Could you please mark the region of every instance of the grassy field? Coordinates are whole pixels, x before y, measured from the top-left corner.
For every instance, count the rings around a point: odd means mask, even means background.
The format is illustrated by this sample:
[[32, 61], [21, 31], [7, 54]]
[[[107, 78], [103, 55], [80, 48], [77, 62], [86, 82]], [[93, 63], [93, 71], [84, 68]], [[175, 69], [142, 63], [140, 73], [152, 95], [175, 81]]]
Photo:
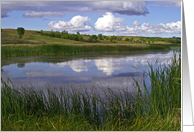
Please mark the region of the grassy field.
[[[1, 43], [2, 45], [7, 44], [57, 44], [74, 45], [99, 45], [103, 44], [114, 45], [138, 45], [140, 44], [147, 47], [148, 43], [139, 43], [135, 42], [136, 40], [140, 40], [145, 38], [147, 37], [130, 36], [117, 36], [122, 38], [121, 41], [116, 41], [116, 43], [110, 42], [109, 40], [103, 39], [105, 40], [100, 40], [100, 42], [94, 43], [87, 42], [87, 43], [84, 41], [77, 41], [66, 39], [51, 37], [47, 36], [43, 36], [38, 33], [36, 32], [38, 31], [29, 30], [25, 30], [25, 33], [21, 40], [20, 38], [19, 40], [18, 34], [16, 29], [3, 29], [3, 31], [1, 33]], [[162, 41], [156, 41], [153, 43], [158, 44], [173, 44], [173, 43]], [[132, 42], [128, 42], [124, 40], [127, 38], [131, 39], [133, 37], [134, 39], [135, 40]], [[82, 35], [84, 40], [88, 40], [90, 36], [86, 35]], [[51, 33], [51, 31], [42, 31], [45, 33]], [[176, 40], [175, 38], [166, 38], [167, 41], [169, 39]], [[110, 38], [110, 36], [107, 36], [107, 38]]]
[[[134, 42], [125, 41], [126, 36], [117, 36], [123, 39], [118, 41], [117, 40], [113, 43], [108, 40], [104, 39], [94, 43], [95, 42], [88, 42], [88, 38], [91, 36], [86, 35], [82, 35], [83, 39], [83, 41], [78, 41], [67, 39], [53, 37], [47, 36], [42, 36], [38, 31], [34, 31], [26, 30], [24, 35], [22, 39], [19, 39], [18, 36], [17, 31], [14, 29], [4, 29], [1, 33], [1, 57], [25, 56], [34, 55], [57, 55], [78, 54], [98, 53], [115, 52], [123, 52], [142, 51], [155, 50], [170, 49], [171, 46], [180, 46], [180, 44], [176, 44], [162, 41], [157, 41], [153, 44], [135, 42], [137, 40], [141, 40], [144, 38], [142, 37], [134, 37]], [[53, 33], [50, 31], [44, 31], [44, 33]], [[107, 36], [108, 39], [111, 36]], [[127, 37], [130, 38], [132, 37]]]
[[[23, 130], [29, 130], [33, 131], [37, 130], [50, 131], [62, 130], [64, 131], [69, 130], [74, 131], [81, 130], [88, 131], [86, 130], [110, 131], [114, 130], [135, 131], [181, 131], [181, 56], [177, 60], [176, 56], [172, 59], [172, 63], [164, 66], [160, 65], [156, 68], [150, 65], [150, 72], [145, 72], [149, 77], [151, 81], [150, 93], [144, 82], [144, 87], [140, 87], [138, 82], [134, 80], [137, 91], [136, 93], [130, 93], [127, 89], [125, 90], [112, 91], [109, 87], [98, 85], [94, 83], [94, 88], [90, 92], [83, 86], [67, 88], [63, 87], [55, 88], [51, 88], [48, 84], [46, 92], [40, 89], [36, 91], [33, 86], [27, 87], [20, 87], [18, 88], [13, 85], [9, 79], [6, 82], [2, 79], [1, 98], [1, 130], [9, 130], [7, 131], [16, 130], [18, 131]], [[102, 94], [98, 93], [95, 89], [102, 89]]]

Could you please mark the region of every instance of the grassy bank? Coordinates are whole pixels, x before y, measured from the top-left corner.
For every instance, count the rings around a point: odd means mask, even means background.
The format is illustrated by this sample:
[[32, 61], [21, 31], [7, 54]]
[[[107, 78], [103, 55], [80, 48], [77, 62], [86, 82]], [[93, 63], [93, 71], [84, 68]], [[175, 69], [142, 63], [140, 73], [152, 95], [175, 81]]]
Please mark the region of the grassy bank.
[[[168, 38], [152, 37], [132, 36], [105, 36], [101, 34], [100, 36], [98, 35], [75, 34], [69, 33], [50, 31], [41, 31], [25, 30], [25, 32], [24, 36], [20, 40], [16, 29], [3, 29], [1, 33], [1, 44], [5, 45], [8, 44], [58, 44], [73, 45], [71, 44], [80, 45], [87, 45], [98, 44], [96, 45], [103, 44], [107, 44], [126, 45], [131, 45], [138, 44], [136, 45], [149, 44], [180, 44], [181, 42], [181, 38]], [[75, 39], [78, 37], [79, 39], [79, 37], [84, 38], [80, 40]], [[73, 38], [70, 36], [74, 36]], [[125, 40], [128, 39], [128, 41]]]
[[[167, 38], [147, 37], [141, 37], [119, 36], [102, 36], [100, 37], [95, 35], [79, 35], [64, 33], [49, 31], [34, 31], [26, 30], [24, 35], [22, 39], [19, 39], [17, 31], [14, 29], [4, 29], [1, 33], [1, 57], [25, 56], [40, 55], [67, 55], [80, 54], [97, 53], [120, 52], [144, 51], [169, 49], [173, 46], [180, 46], [179, 41], [180, 43], [181, 38]], [[71, 36], [78, 36], [82, 38], [80, 41], [71, 39]], [[132, 39], [133, 37], [133, 41], [125, 41], [126, 37]], [[96, 41], [90, 40], [91, 36], [95, 36]], [[114, 42], [110, 41], [111, 37], [114, 38]], [[65, 36], [63, 35], [70, 36], [67, 38], [61, 36]], [[45, 35], [42, 34], [49, 34], [53, 36]], [[152, 41], [152, 43], [149, 42]]]
[[68, 55], [79, 54], [98, 53], [119, 52], [126, 52], [139, 51], [158, 50], [164, 49], [168, 49], [171, 47], [165, 47], [158, 45], [153, 45], [141, 47], [142, 46], [137, 46], [119, 45], [92, 45], [84, 46], [66, 45], [53, 44], [49, 45], [37, 45], [33, 46], [27, 45], [17, 45], [1, 46], [1, 57], [5, 57], [22, 56], [41, 55]]
[[[87, 90], [84, 86], [74, 87], [69, 88], [61, 87], [58, 89], [47, 86], [47, 91], [36, 90], [32, 87], [34, 86], [17, 88], [12, 85], [10, 79], [5, 82], [2, 79], [1, 100], [1, 130], [42, 130], [46, 131], [49, 130], [53, 131], [58, 130], [72, 130], [70, 131], [79, 130], [101, 130], [105, 131], [109, 130], [122, 130], [129, 131], [133, 130], [140, 131], [144, 130], [149, 131], [153, 130], [156, 131], [181, 131], [181, 108], [181, 58], [177, 60], [175, 56], [171, 64], [163, 66], [159, 65], [156, 69], [150, 64], [150, 72], [146, 73], [151, 79], [150, 93], [145, 84], [144, 87], [140, 87], [138, 82], [134, 79], [135, 86], [137, 89], [137, 93], [131, 93], [126, 89], [124, 90], [112, 91], [109, 87], [101, 86], [94, 84], [92, 91]], [[101, 89], [102, 93], [98, 93], [96, 89]]]

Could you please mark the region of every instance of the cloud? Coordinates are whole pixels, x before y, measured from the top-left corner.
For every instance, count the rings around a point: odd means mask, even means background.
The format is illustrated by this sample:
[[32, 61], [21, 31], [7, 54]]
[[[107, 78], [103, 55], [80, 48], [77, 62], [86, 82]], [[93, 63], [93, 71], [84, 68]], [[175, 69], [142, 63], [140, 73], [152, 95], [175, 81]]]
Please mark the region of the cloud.
[[112, 75], [112, 74], [115, 70], [119, 70], [123, 69], [123, 67], [122, 62], [126, 61], [122, 58], [123, 59], [116, 59], [112, 58], [114, 59], [110, 58], [112, 59], [105, 59], [95, 60], [95, 64], [98, 69], [98, 70], [103, 71], [104, 74], [108, 75]]
[[71, 61], [59, 63], [54, 64], [50, 63], [48, 64], [53, 67], [59, 66], [57, 67], [62, 67], [69, 66], [73, 71], [77, 72], [88, 71], [88, 69], [91, 67], [86, 64], [86, 63], [91, 61], [89, 60], [73, 60], [75, 61]]
[[100, 31], [105, 32], [104, 35], [133, 35], [150, 34], [165, 34], [169, 33], [174, 34], [180, 34], [181, 32], [181, 21], [173, 22], [165, 24], [162, 23], [156, 24], [143, 23], [141, 26], [138, 21], [134, 21], [133, 24], [136, 27], [129, 27], [128, 25], [124, 25], [121, 23], [125, 21], [124, 20], [123, 18], [116, 17], [110, 12], [106, 12], [103, 16], [103, 17], [97, 19], [96, 23], [94, 24], [94, 28], [96, 31]]
[[[140, 26], [133, 27], [129, 27], [127, 24], [125, 27], [126, 28], [122, 30], [124, 31], [116, 32], [116, 34], [123, 35], [132, 35], [149, 34], [165, 34], [169, 33], [174, 34], [180, 34], [181, 32], [181, 21], [176, 21], [178, 22], [173, 22], [165, 24], [162, 23], [158, 24], [152, 25], [148, 23], [144, 23]], [[137, 21], [136, 23], [138, 23]]]
[[[140, 1], [16, 1], [4, 1], [2, 2], [1, 3], [1, 10], [2, 18], [4, 17], [8, 17], [7, 13], [14, 11], [28, 11], [28, 13], [26, 13], [22, 16], [33, 18], [32, 17], [39, 16], [37, 17], [49, 16], [53, 16], [51, 12], [56, 13], [60, 13], [64, 14], [66, 12], [74, 12], [78, 13], [89, 12], [95, 12], [93, 13], [100, 12], [109, 12], [121, 14], [126, 15], [145, 15], [150, 13], [146, 7], [146, 2]], [[35, 12], [37, 14], [41, 14], [39, 15], [35, 15], [31, 12]], [[42, 13], [44, 12], [50, 12], [48, 13]]]
[[90, 26], [86, 25], [86, 22], [90, 22], [90, 20], [87, 16], [85, 17], [78, 15], [76, 16], [75, 16], [69, 21], [68, 22], [62, 21], [54, 22], [56, 21], [52, 21], [47, 25], [53, 30], [59, 30], [63, 31], [61, 30], [74, 31], [80, 31], [78, 32], [84, 31], [88, 31], [92, 29]]
[[162, 23], [156, 24], [143, 23], [141, 26], [138, 21], [134, 21], [133, 24], [136, 27], [130, 27], [127, 25], [123, 25], [122, 22], [124, 22], [124, 19], [119, 17], [115, 17], [111, 12], [106, 12], [103, 16], [103, 17], [98, 18], [94, 25], [94, 29], [97, 31], [105, 32], [104, 35], [131, 35], [148, 34], [165, 34], [169, 33], [174, 34], [180, 34], [181, 32], [181, 21], [173, 22], [165, 24]]
[[149, 14], [148, 9], [146, 7], [146, 2], [142, 1], [97, 1], [99, 2], [94, 2], [92, 8], [94, 11], [97, 10], [103, 10], [115, 13], [126, 15], [144, 15]]
[[124, 26], [120, 24], [125, 20], [123, 18], [115, 17], [114, 16], [111, 12], [107, 12], [102, 16], [104, 17], [98, 18], [98, 19], [94, 25], [94, 29], [97, 31], [107, 31], [105, 32], [110, 31], [122, 31], [124, 28]]
[[134, 21], [133, 25], [137, 26], [141, 25], [137, 22], [139, 21]]
[[1, 18], [9, 17], [9, 15], [8, 14], [3, 12], [2, 14], [1, 12]]
[[30, 13], [25, 13], [23, 16], [27, 18], [42, 18], [44, 16], [60, 17], [64, 16], [64, 14], [60, 12], [52, 12], [46, 11], [48, 12], [39, 11], [41, 12], [33, 11], [28, 12]]
[[181, 6], [181, 1], [164, 1], [162, 2], [156, 2], [156, 4], [149, 5], [147, 6], [158, 7], [164, 8], [175, 7], [180, 8]]
[[50, 19], [44, 18], [46, 19], [41, 19], [46, 21], [48, 20], [51, 21], [54, 21], [54, 19]]
[[[171, 59], [174, 53], [171, 51], [166, 54], [165, 55], [161, 53], [157, 54], [147, 54], [142, 57], [143, 56], [131, 56], [126, 58], [126, 63], [132, 61], [133, 61], [133, 66], [138, 67], [141, 67], [141, 71], [142, 70], [146, 70], [146, 68], [149, 68], [144, 66], [142, 67], [140, 66], [144, 65], [148, 66], [148, 63], [152, 65], [154, 65], [157, 59], [159, 60], [157, 61], [161, 64], [169, 64], [173, 61]], [[178, 52], [177, 55], [178, 57]]]

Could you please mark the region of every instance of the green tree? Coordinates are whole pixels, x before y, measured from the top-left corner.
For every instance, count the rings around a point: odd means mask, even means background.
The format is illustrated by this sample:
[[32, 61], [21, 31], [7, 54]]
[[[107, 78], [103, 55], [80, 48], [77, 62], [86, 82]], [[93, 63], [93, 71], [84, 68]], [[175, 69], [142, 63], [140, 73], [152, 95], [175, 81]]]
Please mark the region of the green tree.
[[43, 34], [43, 30], [42, 29], [40, 33]]
[[62, 33], [63, 34], [68, 34], [68, 31], [63, 30]]
[[103, 34], [98, 34], [99, 39], [102, 40], [103, 40], [102, 35]]
[[96, 41], [99, 42], [100, 40], [99, 36]]
[[147, 42], [146, 41], [145, 37], [143, 40], [143, 43]]
[[79, 35], [78, 38], [79, 41], [83, 41], [83, 36]]
[[125, 41], [129, 41], [129, 38], [126, 38]]
[[18, 27], [17, 29], [18, 35], [19, 33], [19, 38], [22, 38], [23, 34], [24, 36], [25, 30], [23, 27]]
[[131, 41], [132, 43], [134, 38], [132, 36]]
[[148, 44], [150, 44], [150, 38], [148, 41]]
[[99, 38], [95, 35], [93, 35], [89, 37], [91, 38], [87, 39], [91, 42], [97, 42], [97, 38]]
[[152, 42], [154, 45], [154, 40], [152, 38]]
[[79, 31], [78, 33], [77, 31], [77, 35], [80, 35]]
[[115, 44], [115, 40], [117, 39], [117, 37], [113, 35], [114, 36], [112, 36], [109, 38], [110, 42], [113, 42], [113, 39]]

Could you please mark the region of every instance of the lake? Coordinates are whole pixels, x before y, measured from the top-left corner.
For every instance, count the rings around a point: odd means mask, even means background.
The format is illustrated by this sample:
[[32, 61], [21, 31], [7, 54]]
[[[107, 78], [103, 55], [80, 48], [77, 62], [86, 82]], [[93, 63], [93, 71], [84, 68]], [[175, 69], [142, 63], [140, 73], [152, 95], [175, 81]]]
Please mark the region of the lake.
[[148, 63], [157, 66], [155, 63], [157, 59], [160, 64], [168, 64], [173, 56], [174, 52], [178, 50], [180, 51], [180, 46], [171, 50], [153, 51], [134, 52], [126, 53], [110, 53], [96, 54], [82, 55], [60, 56], [35, 56], [19, 57], [1, 58], [1, 76], [4, 81], [9, 77], [15, 86], [19, 86], [32, 85], [37, 88], [44, 88], [49, 86], [56, 87], [56, 88], [61, 86], [66, 87], [81, 87], [85, 86], [89, 89], [93, 87], [97, 89], [101, 87], [108, 87], [113, 90], [122, 89], [128, 88], [129, 90], [134, 91], [134, 82], [133, 78], [136, 80], [142, 81], [144, 79], [146, 80], [146, 84], [149, 88], [149, 78], [145, 75], [143, 77], [143, 73], [149, 71]]

